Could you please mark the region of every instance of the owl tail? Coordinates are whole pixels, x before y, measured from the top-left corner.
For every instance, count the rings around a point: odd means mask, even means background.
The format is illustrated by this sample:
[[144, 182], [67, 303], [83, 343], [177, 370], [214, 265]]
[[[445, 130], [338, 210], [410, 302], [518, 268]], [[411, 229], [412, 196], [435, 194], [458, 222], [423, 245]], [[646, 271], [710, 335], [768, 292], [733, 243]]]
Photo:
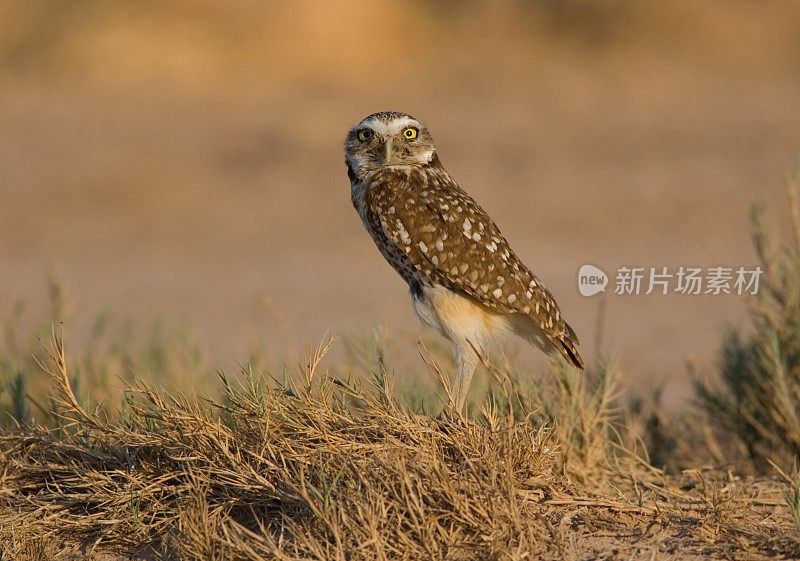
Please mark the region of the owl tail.
[[574, 331], [568, 324], [564, 323], [564, 331], [558, 335], [545, 334], [535, 320], [525, 314], [515, 314], [512, 321], [512, 327], [515, 333], [549, 354], [557, 351], [561, 353], [569, 363], [582, 370], [586, 368], [577, 348], [579, 341]]
[[563, 333], [554, 341], [557, 348], [568, 362], [581, 370], [585, 370], [585, 364], [577, 349], [579, 342], [578, 338], [574, 331], [569, 325], [565, 323], [565, 332]]

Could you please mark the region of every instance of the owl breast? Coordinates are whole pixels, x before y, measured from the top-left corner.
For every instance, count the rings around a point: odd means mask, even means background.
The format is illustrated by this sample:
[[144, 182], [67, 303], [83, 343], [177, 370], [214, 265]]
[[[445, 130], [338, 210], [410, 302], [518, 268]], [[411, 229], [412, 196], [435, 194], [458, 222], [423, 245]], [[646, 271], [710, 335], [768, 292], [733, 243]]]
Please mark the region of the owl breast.
[[352, 202], [358, 212], [364, 226], [384, 258], [409, 285], [415, 278], [416, 268], [406, 254], [391, 241], [382, 228], [379, 217], [371, 205], [372, 194], [369, 190], [379, 187], [375, 182], [366, 180], [351, 185]]

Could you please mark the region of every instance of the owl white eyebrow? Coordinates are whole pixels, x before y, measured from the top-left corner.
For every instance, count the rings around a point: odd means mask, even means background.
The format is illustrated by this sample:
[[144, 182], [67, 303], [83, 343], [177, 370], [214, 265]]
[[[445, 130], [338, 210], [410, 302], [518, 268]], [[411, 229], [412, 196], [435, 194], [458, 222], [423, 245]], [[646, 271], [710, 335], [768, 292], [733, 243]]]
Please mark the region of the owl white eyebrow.
[[421, 124], [416, 120], [406, 117], [394, 119], [388, 123], [386, 123], [377, 118], [373, 117], [373, 118], [363, 121], [357, 125], [356, 129], [360, 129], [362, 127], [369, 127], [377, 134], [384, 136], [393, 136], [405, 128], [412, 126], [416, 128], [421, 128]]

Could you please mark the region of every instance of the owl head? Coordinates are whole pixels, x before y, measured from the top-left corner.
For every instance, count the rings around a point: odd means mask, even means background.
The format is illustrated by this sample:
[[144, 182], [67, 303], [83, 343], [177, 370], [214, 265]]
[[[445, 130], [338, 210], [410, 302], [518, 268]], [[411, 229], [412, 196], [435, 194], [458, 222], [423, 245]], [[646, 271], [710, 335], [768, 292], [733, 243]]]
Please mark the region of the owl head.
[[345, 140], [345, 151], [347, 163], [352, 171], [357, 175], [388, 167], [417, 167], [432, 163], [435, 157], [435, 149], [432, 138], [425, 125], [407, 114], [396, 112], [379, 112], [366, 117], [351, 130]]

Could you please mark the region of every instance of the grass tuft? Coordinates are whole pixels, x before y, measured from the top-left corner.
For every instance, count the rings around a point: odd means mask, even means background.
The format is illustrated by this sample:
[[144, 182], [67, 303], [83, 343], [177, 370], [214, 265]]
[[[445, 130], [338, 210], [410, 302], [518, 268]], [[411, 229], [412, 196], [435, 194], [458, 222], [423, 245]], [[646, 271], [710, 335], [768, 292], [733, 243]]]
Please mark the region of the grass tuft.
[[796, 193], [800, 179], [800, 162], [787, 180], [795, 240], [779, 248], [766, 228], [763, 210], [754, 206], [752, 213], [754, 247], [759, 265], [763, 272], [758, 293], [748, 298], [749, 324], [745, 332], [732, 332], [724, 341], [720, 366], [721, 380], [716, 386], [699, 380], [694, 384], [700, 401], [740, 459], [748, 463], [755, 472], [763, 473], [771, 471], [769, 459], [788, 470], [800, 455], [800, 213]]

